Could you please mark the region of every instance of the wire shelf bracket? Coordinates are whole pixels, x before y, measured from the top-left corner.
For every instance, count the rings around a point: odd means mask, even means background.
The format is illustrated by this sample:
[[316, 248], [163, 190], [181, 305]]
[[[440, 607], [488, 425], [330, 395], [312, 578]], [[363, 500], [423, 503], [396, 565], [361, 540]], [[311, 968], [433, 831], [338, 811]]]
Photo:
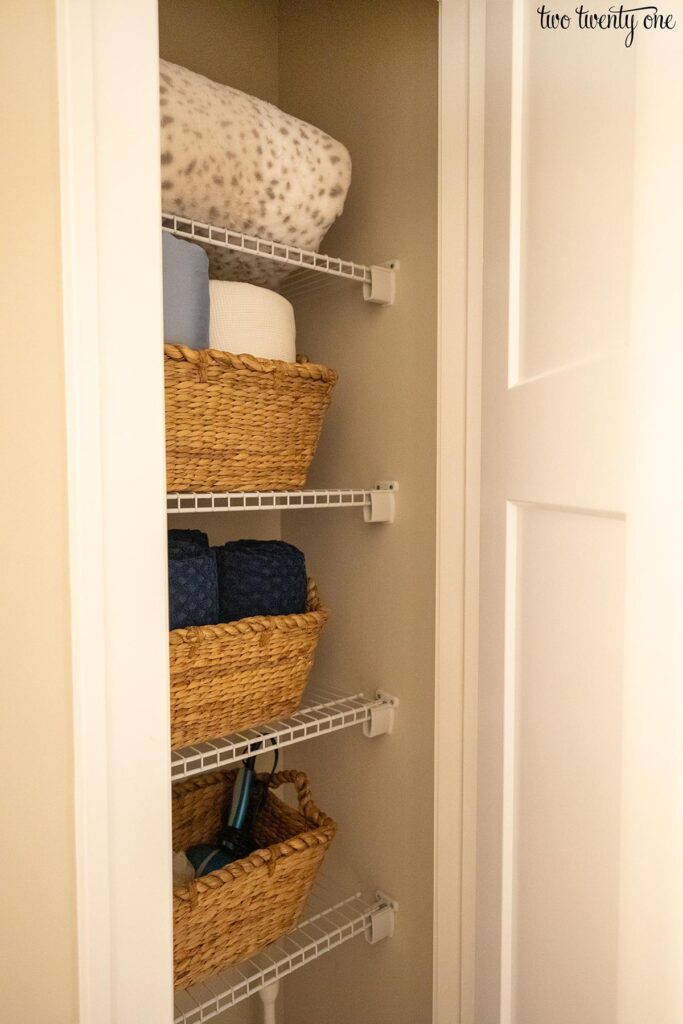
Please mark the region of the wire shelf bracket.
[[170, 213], [162, 213], [162, 229], [181, 238], [261, 258], [290, 266], [299, 270], [322, 274], [361, 283], [365, 301], [383, 306], [393, 305], [396, 294], [396, 273], [400, 263], [395, 259], [384, 264], [368, 266], [306, 250], [283, 243], [279, 243], [193, 220]]
[[362, 725], [364, 734], [370, 738], [392, 733], [399, 700], [381, 689], [373, 699], [362, 694], [344, 695], [334, 691], [315, 689], [305, 698], [304, 703], [291, 717], [193, 746], [173, 750], [171, 754], [171, 781], [175, 782], [210, 771], [230, 766], [256, 754], [268, 752], [357, 725]]
[[365, 521], [369, 523], [394, 523], [396, 507], [396, 496], [399, 486], [397, 481], [380, 481], [371, 489], [312, 489], [277, 491], [229, 492], [168, 492], [167, 497], [167, 513], [252, 511], [267, 510], [285, 510], [331, 508], [362, 508]]
[[373, 899], [365, 899], [358, 893], [327, 906], [307, 918], [301, 925], [252, 959], [232, 967], [204, 983], [175, 994], [174, 1024], [203, 1024], [231, 1007], [277, 982], [282, 978], [362, 934], [371, 945], [393, 936], [398, 904], [381, 892], [376, 892]]

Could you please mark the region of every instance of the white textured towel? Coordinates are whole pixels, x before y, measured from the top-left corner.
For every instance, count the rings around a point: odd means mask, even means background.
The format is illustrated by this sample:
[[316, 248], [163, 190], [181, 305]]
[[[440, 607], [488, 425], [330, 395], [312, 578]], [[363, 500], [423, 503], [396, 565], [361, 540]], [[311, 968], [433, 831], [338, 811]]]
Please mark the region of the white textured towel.
[[176, 887], [186, 884], [195, 879], [195, 871], [184, 851], [174, 852], [172, 856], [173, 860], [173, 886]]
[[209, 284], [210, 294], [210, 315], [209, 344], [211, 348], [238, 354], [250, 354], [260, 358], [275, 359], [291, 362], [296, 362], [295, 318], [292, 304], [282, 296], [266, 288], [242, 282], [210, 280]]

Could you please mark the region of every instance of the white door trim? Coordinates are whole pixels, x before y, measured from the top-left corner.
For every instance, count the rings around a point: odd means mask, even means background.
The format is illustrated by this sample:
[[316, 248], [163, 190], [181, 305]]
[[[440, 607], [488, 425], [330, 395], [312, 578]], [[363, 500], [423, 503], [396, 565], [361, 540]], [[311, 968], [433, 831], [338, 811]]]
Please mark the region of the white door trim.
[[85, 1024], [172, 1020], [167, 615], [165, 592], [163, 413], [158, 154], [157, 14], [155, 0], [57, 0], [64, 330], [68, 457], [78, 944], [80, 1019]]
[[433, 1024], [473, 1024], [474, 883], [476, 816], [476, 744], [478, 629], [479, 478], [480, 426], [485, 18], [484, 6], [476, 0], [440, 0], [439, 141], [439, 325], [436, 668], [435, 727], [435, 859]]

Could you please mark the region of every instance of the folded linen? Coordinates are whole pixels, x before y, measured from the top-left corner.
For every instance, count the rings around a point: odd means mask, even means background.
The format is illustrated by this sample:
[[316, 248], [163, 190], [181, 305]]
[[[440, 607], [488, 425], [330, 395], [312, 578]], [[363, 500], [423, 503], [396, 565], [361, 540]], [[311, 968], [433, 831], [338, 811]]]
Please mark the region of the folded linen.
[[307, 578], [304, 554], [292, 545], [278, 541], [241, 540], [213, 548], [216, 555], [219, 593], [219, 616], [222, 623], [258, 615], [283, 615], [305, 612], [307, 604]]
[[187, 884], [195, 879], [195, 869], [184, 851], [174, 851], [172, 855], [173, 871], [173, 888]]
[[191, 243], [162, 231], [164, 340], [171, 344], [182, 344], [195, 349], [206, 348], [208, 344], [209, 328], [209, 287], [208, 256], [200, 246]]
[[211, 549], [204, 550], [191, 544], [170, 544], [169, 549], [168, 569], [169, 589], [169, 626], [171, 630], [193, 626], [214, 624], [219, 621], [218, 588], [216, 557]]
[[[161, 59], [160, 68], [161, 182], [163, 207], [166, 211], [271, 240], [317, 251], [327, 230], [342, 212], [351, 177], [351, 160], [346, 148], [323, 131], [285, 113], [273, 105]], [[214, 248], [210, 255], [211, 275], [273, 286], [288, 272], [287, 267]]]
[[211, 348], [238, 354], [247, 353], [260, 358], [281, 360], [291, 363], [296, 362], [295, 323], [293, 307], [289, 301], [272, 290], [243, 282], [211, 280], [209, 284], [210, 296], [210, 317], [209, 344]]

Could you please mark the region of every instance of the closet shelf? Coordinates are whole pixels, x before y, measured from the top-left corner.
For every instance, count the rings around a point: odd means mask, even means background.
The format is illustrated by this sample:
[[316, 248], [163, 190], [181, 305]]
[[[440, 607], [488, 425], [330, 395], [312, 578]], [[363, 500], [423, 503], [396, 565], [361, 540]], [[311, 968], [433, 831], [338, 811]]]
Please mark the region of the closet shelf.
[[373, 737], [391, 732], [398, 700], [382, 690], [373, 698], [360, 694], [346, 695], [333, 691], [316, 688], [305, 696], [303, 705], [290, 718], [274, 721], [262, 726], [193, 746], [173, 750], [171, 756], [171, 778], [173, 782], [209, 771], [229, 766], [255, 754], [267, 752], [357, 725], [362, 725], [366, 736]]
[[380, 891], [368, 899], [359, 893], [340, 898], [340, 892], [323, 879], [317, 882], [305, 913], [305, 920], [298, 927], [251, 959], [234, 966], [203, 983], [175, 994], [174, 1024], [202, 1024], [287, 975], [361, 934], [372, 944], [393, 936], [397, 904]]
[[365, 521], [370, 523], [393, 522], [395, 514], [395, 495], [398, 489], [397, 481], [381, 481], [372, 489], [315, 489], [239, 492], [168, 492], [167, 497], [167, 513], [219, 512], [329, 508], [345, 508], [362, 507]]
[[179, 237], [197, 242], [205, 246], [214, 246], [287, 265], [295, 269], [282, 286], [283, 292], [292, 295], [309, 288], [310, 284], [321, 274], [362, 284], [364, 300], [384, 306], [392, 305], [395, 301], [397, 260], [383, 265], [368, 266], [252, 236], [240, 232], [203, 223], [169, 213], [162, 213], [162, 228]]

